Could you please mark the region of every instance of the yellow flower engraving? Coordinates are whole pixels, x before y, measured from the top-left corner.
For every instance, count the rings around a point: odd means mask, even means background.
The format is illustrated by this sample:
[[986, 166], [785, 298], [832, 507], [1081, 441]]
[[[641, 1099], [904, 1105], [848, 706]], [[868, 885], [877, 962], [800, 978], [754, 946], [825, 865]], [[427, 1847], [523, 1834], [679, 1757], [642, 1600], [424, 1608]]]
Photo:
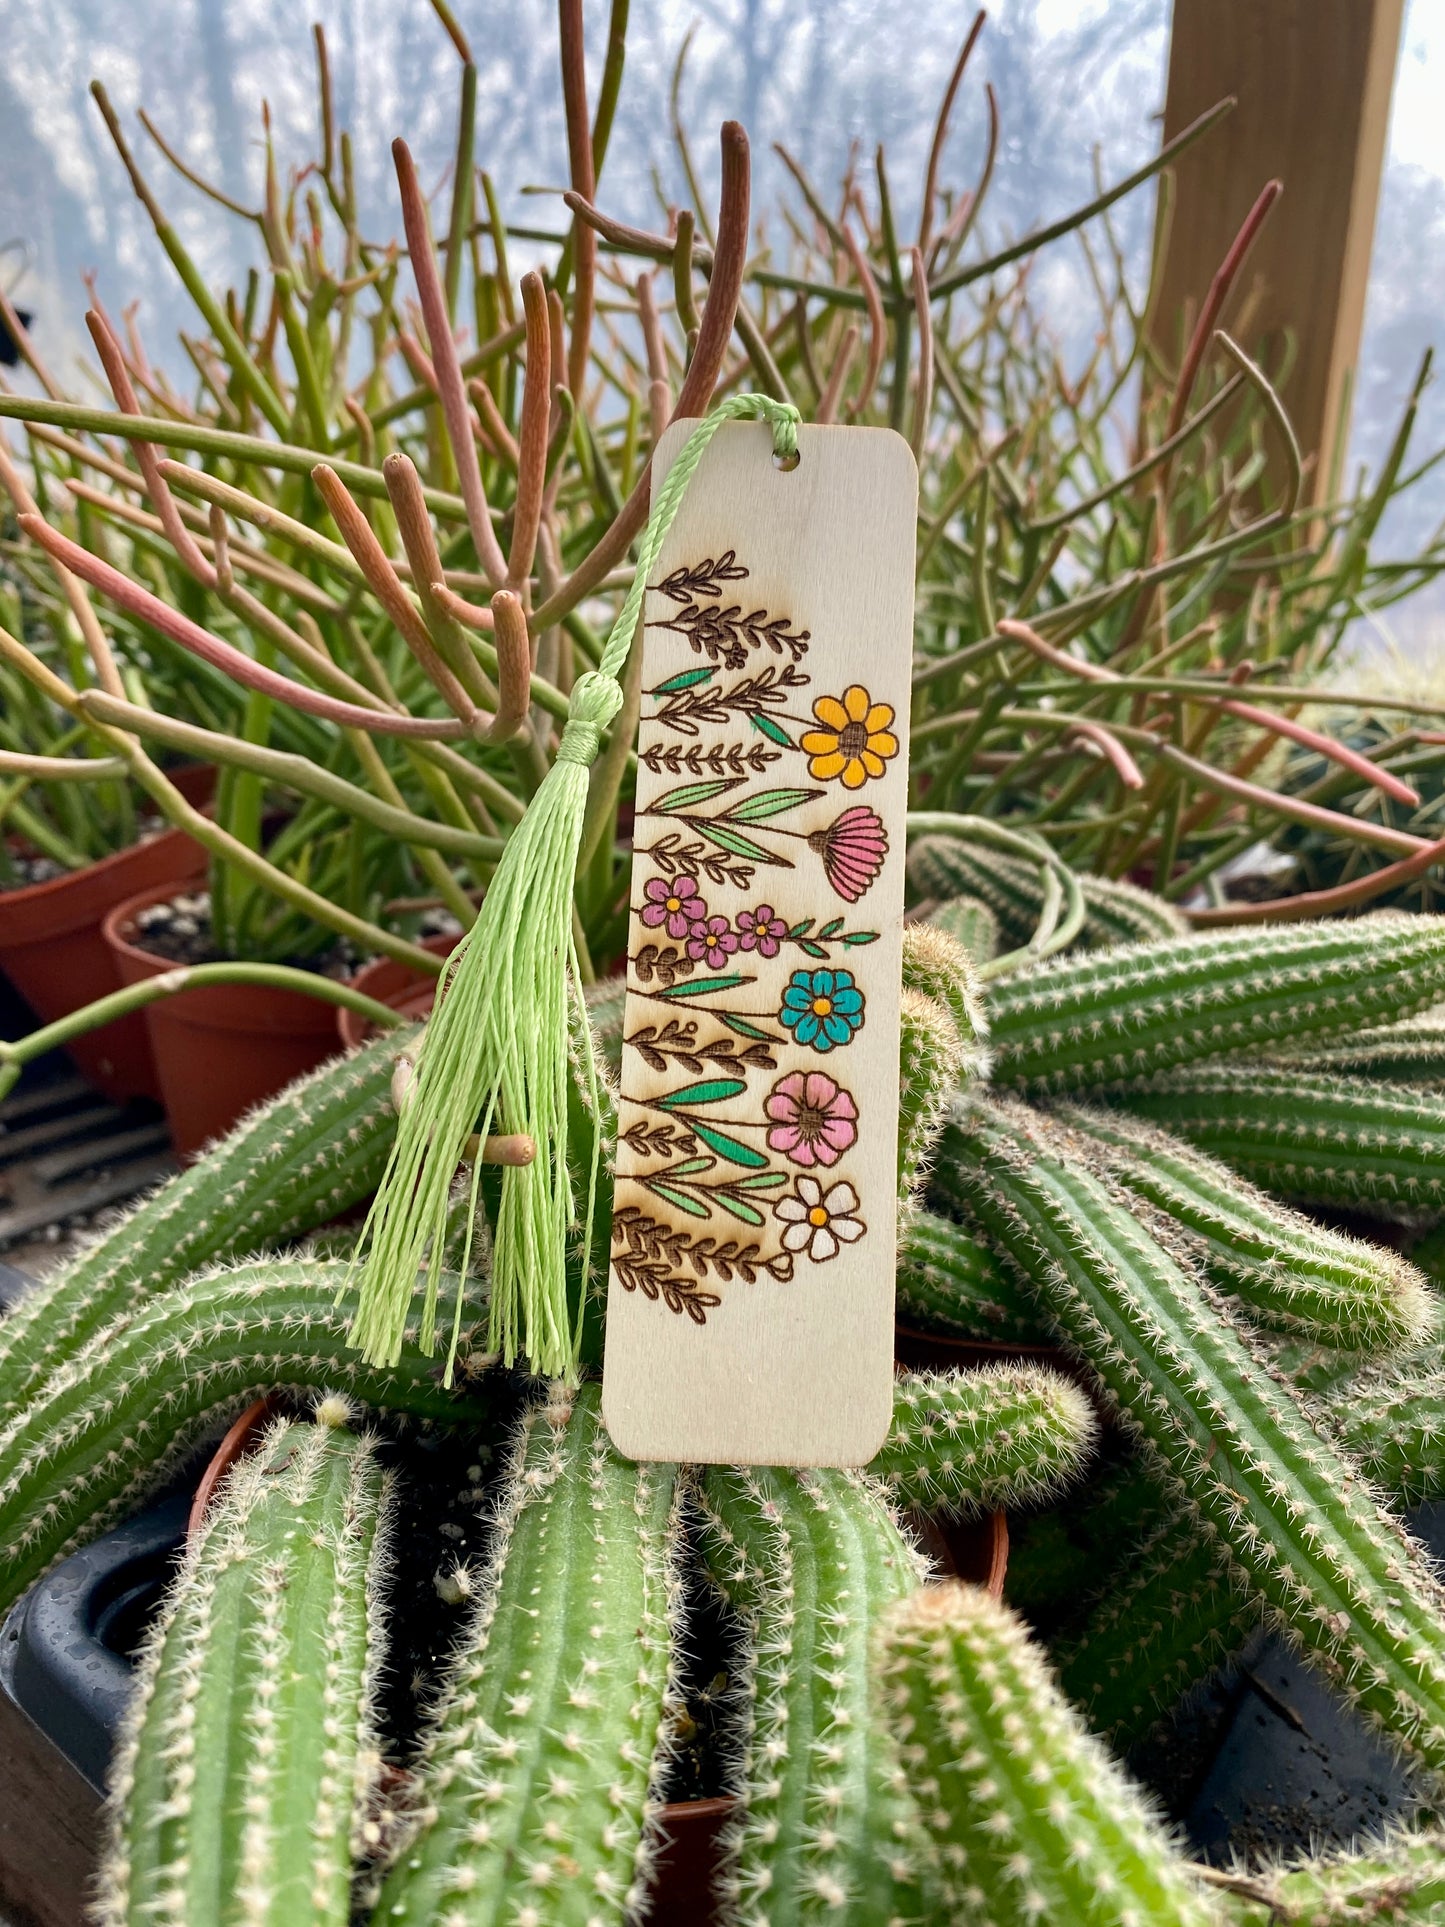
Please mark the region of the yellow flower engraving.
[[813, 703], [813, 713], [821, 727], [804, 733], [800, 746], [809, 757], [809, 775], [817, 781], [840, 780], [845, 788], [856, 791], [869, 779], [884, 776], [887, 761], [898, 754], [899, 742], [891, 730], [895, 712], [891, 705], [873, 702], [866, 688], [854, 683], [845, 690], [841, 700], [831, 696], [821, 696]]

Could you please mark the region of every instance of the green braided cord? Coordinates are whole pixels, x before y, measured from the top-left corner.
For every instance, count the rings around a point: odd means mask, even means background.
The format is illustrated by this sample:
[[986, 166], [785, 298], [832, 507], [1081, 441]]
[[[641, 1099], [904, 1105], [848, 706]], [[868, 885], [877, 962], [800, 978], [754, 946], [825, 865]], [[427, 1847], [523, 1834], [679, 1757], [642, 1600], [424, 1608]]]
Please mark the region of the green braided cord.
[[[576, 1380], [581, 1327], [569, 1316], [565, 1268], [568, 1231], [578, 1219], [568, 1168], [566, 1110], [569, 1013], [577, 1001], [579, 976], [571, 934], [572, 891], [588, 789], [588, 769], [623, 700], [618, 680], [634, 640], [651, 572], [687, 488], [717, 428], [730, 421], [760, 417], [771, 425], [775, 456], [786, 461], [796, 455], [798, 411], [762, 395], [739, 395], [720, 404], [692, 431], [654, 499], [630, 590], [595, 669], [576, 680], [557, 757], [503, 853], [477, 921], [451, 957], [385, 1175], [365, 1225], [352, 1275], [362, 1268], [352, 1338], [369, 1362], [382, 1365], [398, 1358], [412, 1291], [429, 1246], [442, 1240], [452, 1179], [469, 1135], [497, 1130], [531, 1135], [538, 1151], [532, 1165], [505, 1170], [494, 1232], [489, 1344], [510, 1365], [524, 1352], [536, 1373]], [[589, 1248], [598, 1170], [594, 1153], [588, 1177], [583, 1245]], [[436, 1301], [429, 1281], [422, 1318], [422, 1345], [435, 1344]], [[447, 1373], [457, 1345], [452, 1331]]]

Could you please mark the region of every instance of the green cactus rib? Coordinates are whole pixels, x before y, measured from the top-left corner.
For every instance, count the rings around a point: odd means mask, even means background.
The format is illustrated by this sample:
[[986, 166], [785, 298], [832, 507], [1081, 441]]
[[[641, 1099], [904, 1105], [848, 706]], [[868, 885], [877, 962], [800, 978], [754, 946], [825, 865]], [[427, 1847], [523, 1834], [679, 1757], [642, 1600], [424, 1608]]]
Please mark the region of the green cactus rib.
[[967, 949], [947, 933], [926, 924], [911, 924], [904, 929], [902, 948], [902, 982], [906, 988], [940, 1003], [951, 1017], [956, 1035], [957, 1069], [956, 1084], [964, 1084], [983, 1074], [987, 1066], [987, 1018], [975, 964]]
[[1445, 918], [1418, 916], [1406, 927], [1344, 922], [1219, 932], [1141, 946], [1125, 946], [1094, 956], [1058, 959], [990, 987], [988, 1001], [995, 1084], [1042, 1094], [1121, 1087], [1172, 1067], [1228, 1054], [1264, 1051], [1286, 1039], [1346, 1031], [1410, 1015], [1445, 997]]
[[370, 1715], [382, 1646], [380, 1620], [394, 1494], [371, 1437], [356, 1437], [331, 1425], [282, 1422], [270, 1428], [260, 1450], [233, 1470], [209, 1518], [188, 1548], [184, 1563], [145, 1646], [111, 1774], [98, 1920], [107, 1927], [343, 1927], [351, 1911], [352, 1834], [365, 1790], [379, 1763]]
[[1329, 1856], [1249, 1873], [1222, 1873], [1214, 1876], [1229, 1919], [1243, 1927], [1365, 1927], [1365, 1923], [1380, 1923], [1382, 1927], [1437, 1927], [1445, 1917], [1445, 1829], [1437, 1827], [1395, 1831], [1354, 1853]]
[[1445, 1095], [1357, 1078], [1317, 1076], [1277, 1067], [1235, 1064], [1195, 1067], [1146, 1081], [1113, 1101], [1157, 1123], [1269, 1190], [1303, 1201], [1353, 1205], [1408, 1219], [1445, 1210]]
[[1323, 1426], [1367, 1476], [1390, 1495], [1406, 1505], [1445, 1498], [1445, 1352], [1433, 1346], [1420, 1357], [1362, 1372], [1322, 1399], [1312, 1408]]
[[[965, 896], [980, 900], [992, 913], [1009, 944], [1026, 945], [1034, 934], [1045, 902], [1041, 870], [1014, 857], [948, 837], [930, 836], [913, 841], [908, 852], [907, 875], [916, 896], [947, 900]], [[1078, 947], [1095, 951], [1119, 944], [1146, 943], [1187, 935], [1190, 927], [1182, 912], [1162, 899], [1125, 881], [1081, 874], [1079, 881], [1087, 909]]]
[[1051, 1343], [1048, 1329], [1030, 1295], [1020, 1289], [1008, 1267], [971, 1232], [934, 1212], [920, 1209], [912, 1212], [900, 1227], [896, 1288], [898, 1316], [904, 1323], [928, 1330], [981, 1341], [1026, 1346]]
[[1055, 1647], [1054, 1658], [1063, 1692], [1084, 1712], [1089, 1725], [1122, 1753], [1147, 1734], [1187, 1692], [1237, 1650], [1261, 1618], [1261, 1604], [1237, 1576], [1222, 1568], [1217, 1544], [1200, 1533], [1200, 1521], [1191, 1508], [1179, 1508], [1159, 1523], [1111, 1582], [1079, 1633]]
[[895, 1383], [893, 1424], [886, 1443], [867, 1469], [887, 1486], [895, 1504], [923, 1511], [962, 1514], [1039, 1504], [1058, 1495], [1080, 1472], [1097, 1447], [1100, 1426], [1091, 1404], [1078, 1387], [1058, 1373], [1036, 1366], [992, 1365], [959, 1373], [907, 1374]]
[[0, 1422], [27, 1403], [96, 1332], [136, 1310], [154, 1295], [206, 1266], [249, 1255], [320, 1225], [373, 1190], [386, 1161], [395, 1122], [389, 1087], [394, 1061], [408, 1034], [392, 1034], [351, 1056], [330, 1061], [252, 1113], [190, 1169], [167, 1181], [61, 1270], [25, 1295], [0, 1326]]
[[673, 1467], [625, 1462], [611, 1447], [601, 1421], [597, 1386], [588, 1384], [572, 1395], [557, 1385], [520, 1422], [506, 1493], [498, 1509], [491, 1569], [479, 1582], [479, 1605], [425, 1738], [419, 1831], [395, 1862], [381, 1890], [374, 1922], [456, 1927], [535, 1922], [557, 1927], [620, 1922], [639, 1910], [656, 1835], [654, 1776], [674, 1707], [672, 1658], [682, 1600], [678, 1564], [681, 1494]]
[[1284, 1051], [1270, 1061], [1314, 1073], [1347, 1072], [1384, 1082], [1418, 1085], [1434, 1089], [1445, 1089], [1445, 1020], [1436, 1009], [1395, 1024], [1373, 1027], [1335, 1039], [1313, 1043], [1305, 1048]]
[[905, 1205], [920, 1193], [926, 1181], [929, 1158], [956, 1088], [960, 1053], [954, 1019], [939, 1001], [905, 987], [900, 995], [898, 1149], [898, 1193]]
[[215, 1417], [275, 1388], [335, 1390], [363, 1403], [429, 1418], [463, 1421], [483, 1416], [491, 1403], [479, 1390], [444, 1391], [436, 1364], [409, 1339], [395, 1368], [370, 1369], [350, 1347], [348, 1319], [334, 1304], [347, 1267], [315, 1261], [270, 1259], [200, 1276], [153, 1299], [133, 1318], [101, 1331], [84, 1351], [60, 1368], [42, 1392], [0, 1429], [0, 1612], [52, 1563], [120, 1518], [190, 1450]]
[[838, 1927], [881, 1927], [922, 1919], [918, 1857], [906, 1792], [885, 1755], [868, 1668], [870, 1636], [879, 1612], [920, 1585], [925, 1572], [875, 1483], [856, 1472], [713, 1468], [704, 1473], [698, 1497], [703, 1553], [716, 1583], [742, 1614], [746, 1640], [741, 1687], [745, 1733], [737, 1778], [742, 1810], [728, 1837], [721, 1891], [727, 1918], [739, 1927], [795, 1927], [812, 1921]]
[[987, 963], [998, 953], [1000, 946], [1000, 928], [998, 916], [990, 905], [977, 896], [955, 896], [937, 905], [924, 920], [956, 941], [968, 952], [975, 965]]
[[950, 1173], [951, 1188], [1035, 1288], [1067, 1345], [1083, 1357], [1108, 1394], [1177, 1480], [1182, 1498], [1280, 1620], [1365, 1712], [1436, 1773], [1445, 1772], [1445, 1595], [1418, 1547], [1376, 1503], [1355, 1469], [1314, 1429], [1284, 1375], [1250, 1351], [1206, 1290], [1150, 1238], [1131, 1209], [1066, 1153], [1067, 1133], [1047, 1129], [1023, 1109], [977, 1105], [948, 1128], [941, 1169]]
[[1211, 1281], [1243, 1303], [1254, 1322], [1345, 1350], [1380, 1351], [1421, 1343], [1437, 1323], [1439, 1306], [1420, 1271], [1396, 1253], [1316, 1225], [1242, 1181], [1238, 1175], [1151, 1125], [1075, 1106], [1059, 1106], [1055, 1114], [1075, 1133], [1078, 1147], [1098, 1156], [1100, 1167], [1128, 1191], [1164, 1215], [1152, 1228], [1163, 1243], [1177, 1230], [1198, 1254]]
[[1220, 1905], [1187, 1868], [1146, 1798], [1075, 1715], [1018, 1618], [979, 1588], [951, 1584], [924, 1589], [892, 1611], [881, 1629], [878, 1658], [880, 1694], [902, 1768], [937, 1851], [944, 1918], [999, 1927], [1036, 1927], [1039, 1922], [1069, 1923], [1069, 1927], [1208, 1927], [1222, 1918]]

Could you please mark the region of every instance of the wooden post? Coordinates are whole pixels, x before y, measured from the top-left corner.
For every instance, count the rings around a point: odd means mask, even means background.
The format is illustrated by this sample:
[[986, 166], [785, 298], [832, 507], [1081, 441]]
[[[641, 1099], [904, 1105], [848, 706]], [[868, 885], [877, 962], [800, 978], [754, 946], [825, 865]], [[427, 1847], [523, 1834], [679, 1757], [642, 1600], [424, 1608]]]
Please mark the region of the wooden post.
[[1262, 185], [1278, 176], [1285, 190], [1256, 245], [1223, 322], [1244, 316], [1248, 338], [1242, 346], [1263, 351], [1269, 370], [1280, 367], [1283, 332], [1295, 337], [1295, 359], [1281, 391], [1306, 459], [1314, 458], [1308, 489], [1316, 500], [1325, 492], [1337, 444], [1347, 418], [1358, 351], [1404, 0], [1175, 0], [1164, 129], [1167, 140], [1222, 97], [1234, 94], [1239, 104], [1218, 129], [1179, 158], [1168, 252], [1153, 322], [1154, 341], [1169, 368], [1177, 367], [1184, 339], [1217, 267]]

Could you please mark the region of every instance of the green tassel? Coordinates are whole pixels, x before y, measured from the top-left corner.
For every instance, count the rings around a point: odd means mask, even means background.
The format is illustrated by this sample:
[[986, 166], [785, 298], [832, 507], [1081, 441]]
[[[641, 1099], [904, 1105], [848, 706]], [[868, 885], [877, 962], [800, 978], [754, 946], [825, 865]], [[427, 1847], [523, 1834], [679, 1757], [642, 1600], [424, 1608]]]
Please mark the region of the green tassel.
[[[527, 1134], [537, 1147], [533, 1163], [504, 1171], [494, 1229], [489, 1344], [510, 1365], [524, 1353], [535, 1372], [576, 1382], [581, 1325], [568, 1308], [566, 1257], [568, 1233], [579, 1220], [567, 1160], [568, 1041], [572, 1011], [580, 1002], [579, 974], [571, 933], [572, 890], [582, 834], [590, 765], [623, 700], [619, 680], [639, 624], [649, 577], [684, 493], [709, 442], [723, 423], [751, 417], [768, 421], [780, 460], [796, 454], [797, 411], [764, 395], [739, 395], [717, 406], [692, 433], [662, 484], [640, 544], [637, 571], [596, 670], [578, 677], [557, 756], [503, 853], [475, 924], [453, 955], [426, 1036], [388, 1167], [365, 1225], [355, 1269], [363, 1266], [352, 1339], [373, 1365], [398, 1359], [416, 1278], [430, 1247], [442, 1244], [453, 1176], [471, 1134]], [[420, 1331], [424, 1348], [435, 1346], [436, 1305], [431, 1269]], [[582, 1248], [589, 1249], [598, 1170], [594, 1151], [582, 1219]], [[588, 1028], [583, 1025], [588, 1078], [595, 1081]], [[449, 1344], [448, 1376], [458, 1340], [454, 1327]], [[480, 1165], [470, 1179], [476, 1197]]]

